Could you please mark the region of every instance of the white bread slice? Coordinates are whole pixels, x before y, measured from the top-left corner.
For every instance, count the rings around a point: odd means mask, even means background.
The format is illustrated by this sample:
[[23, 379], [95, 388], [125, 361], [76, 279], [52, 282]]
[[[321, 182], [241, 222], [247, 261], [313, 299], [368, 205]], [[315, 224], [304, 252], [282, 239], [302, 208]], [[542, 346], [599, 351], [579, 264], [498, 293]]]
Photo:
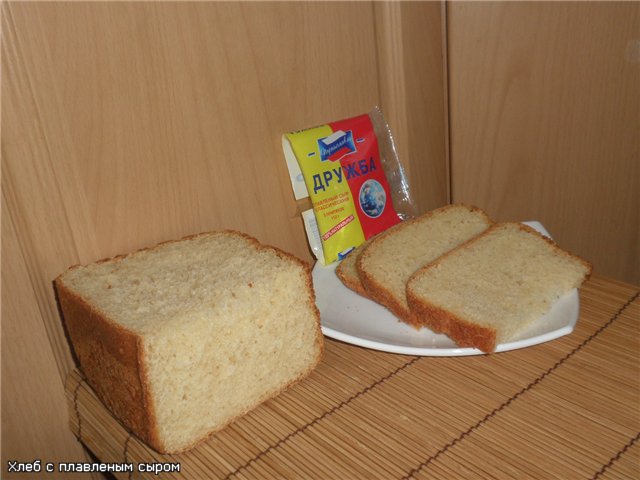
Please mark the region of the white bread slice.
[[185, 450], [308, 374], [319, 361], [322, 350], [322, 339], [309, 266], [292, 256], [274, 248], [261, 245], [253, 238], [237, 232], [225, 231], [197, 235], [86, 266], [73, 267], [55, 280], [56, 287], [66, 326], [82, 371], [99, 397], [123, 424], [160, 453], [176, 453]]
[[357, 258], [367, 244], [367, 241], [348, 254], [347, 257], [342, 260], [336, 268], [335, 273], [344, 285], [364, 297], [369, 297], [360, 279], [356, 266]]
[[[335, 272], [338, 277], [344, 285], [364, 297], [369, 297], [369, 296], [362, 283], [357, 268], [357, 260], [361, 253], [377, 236], [375, 236], [367, 240], [348, 254], [337, 266]], [[388, 232], [395, 228], [396, 228], [401, 224], [397, 224], [386, 231]]]
[[580, 286], [590, 274], [591, 267], [589, 263], [561, 249], [552, 241], [525, 225], [513, 223], [497, 224], [482, 234], [424, 267], [412, 275], [407, 285], [407, 297], [412, 310], [435, 330], [445, 333], [461, 347], [474, 347], [486, 352], [493, 352], [498, 344], [507, 341], [548, 311], [554, 302], [569, 291]]
[[443, 207], [402, 223], [374, 238], [362, 251], [356, 261], [359, 277], [368, 295], [377, 302], [385, 306], [397, 317], [404, 322], [418, 328], [424, 325], [424, 321], [410, 310], [406, 297], [406, 283], [414, 272], [443, 254], [484, 231], [493, 224], [485, 212], [475, 207], [456, 204]]

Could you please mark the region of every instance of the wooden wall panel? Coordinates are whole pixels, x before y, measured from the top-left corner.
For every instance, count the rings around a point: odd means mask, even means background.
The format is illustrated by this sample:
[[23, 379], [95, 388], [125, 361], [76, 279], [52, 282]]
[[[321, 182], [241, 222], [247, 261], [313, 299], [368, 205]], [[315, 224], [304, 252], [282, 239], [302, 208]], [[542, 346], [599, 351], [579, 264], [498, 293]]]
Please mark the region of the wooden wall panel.
[[597, 272], [638, 284], [640, 279], [640, 67], [636, 44], [640, 38], [640, 4], [636, 2], [530, 2], [450, 2], [448, 6], [448, 30], [450, 95], [452, 199], [479, 204], [500, 220], [540, 220], [561, 244], [592, 261]]
[[444, 64], [444, 44], [443, 5], [439, 2], [375, 2], [375, 12], [378, 58], [380, 69], [379, 85], [381, 102], [385, 107], [385, 115], [394, 128], [394, 135], [397, 149], [406, 166], [406, 172], [410, 178], [413, 196], [419, 207], [431, 209], [447, 204], [449, 198], [446, 75]]
[[[441, 4], [413, 4], [398, 25], [390, 24], [384, 39], [378, 31], [379, 7], [367, 2], [279, 2], [5, 2], [2, 6], [2, 216], [12, 227], [11, 236], [3, 230], [3, 277], [6, 257], [20, 254], [20, 262], [7, 264], [22, 281], [2, 281], [2, 302], [2, 368], [25, 375], [37, 370], [38, 394], [31, 397], [29, 407], [60, 416], [42, 424], [36, 416], [27, 429], [5, 428], [4, 412], [21, 412], [16, 418], [27, 419], [24, 400], [14, 394], [19, 375], [2, 376], [3, 443], [31, 447], [35, 456], [54, 455], [49, 439], [54, 438], [62, 451], [79, 453], [70, 431], [54, 432], [68, 417], [60, 408], [62, 379], [73, 363], [57, 311], [51, 281], [71, 264], [89, 262], [176, 237], [212, 229], [235, 228], [311, 261], [281, 150], [281, 133], [365, 112], [378, 103], [392, 114], [389, 122], [401, 141], [411, 179], [429, 194], [417, 194], [418, 211], [446, 204], [446, 160], [440, 132], [444, 127], [442, 74], [420, 66], [424, 41], [434, 42], [423, 57], [442, 71], [436, 53], [443, 48], [435, 31], [426, 35], [419, 28], [420, 19], [438, 25]], [[381, 79], [392, 79], [391, 64], [405, 72], [402, 94], [387, 95], [390, 85], [381, 88]], [[403, 38], [401, 61], [378, 58], [388, 38]], [[19, 338], [35, 352], [27, 358], [4, 346], [5, 338]], [[48, 337], [52, 351], [37, 352], [40, 339]], [[431, 135], [421, 129], [429, 125], [440, 125]], [[389, 29], [410, 27], [402, 36]], [[420, 118], [419, 131], [410, 125]], [[419, 103], [410, 100], [422, 91]]]
[[[14, 227], [8, 215], [2, 215], [2, 283], [3, 287], [1, 300], [2, 308], [2, 327], [1, 346], [2, 354], [1, 373], [2, 383], [1, 398], [2, 478], [35, 478], [27, 473], [7, 473], [8, 462], [13, 461], [30, 463], [39, 458], [42, 462], [84, 462], [89, 460], [80, 443], [69, 433], [64, 388], [55, 366], [55, 356], [43, 324], [41, 313], [38, 306]], [[91, 478], [90, 474], [79, 473], [73, 476], [81, 479]], [[56, 473], [48, 478], [64, 478], [69, 476]]]
[[[59, 5], [22, 6], [14, 16], [23, 37], [25, 66], [32, 75], [34, 95], [42, 97], [45, 138], [59, 137], [77, 184], [62, 193], [80, 201], [87, 224], [82, 230], [91, 231], [94, 239], [78, 242], [82, 248], [91, 248], [86, 257], [95, 257], [94, 252], [110, 255], [203, 229], [237, 228], [308, 257], [304, 234], [300, 230], [281, 152], [280, 134], [288, 130], [365, 111], [377, 102], [376, 82], [363, 82], [349, 88], [358, 72], [376, 79], [376, 54], [369, 46], [373, 41], [373, 23], [370, 5], [345, 5], [339, 14], [355, 19], [342, 36], [330, 35], [338, 13], [325, 4], [300, 6], [230, 3], [185, 5], [178, 2], [141, 4], [85, 3], [64, 8]], [[56, 110], [56, 123], [46, 121]], [[280, 24], [288, 25], [293, 34], [287, 33]]]

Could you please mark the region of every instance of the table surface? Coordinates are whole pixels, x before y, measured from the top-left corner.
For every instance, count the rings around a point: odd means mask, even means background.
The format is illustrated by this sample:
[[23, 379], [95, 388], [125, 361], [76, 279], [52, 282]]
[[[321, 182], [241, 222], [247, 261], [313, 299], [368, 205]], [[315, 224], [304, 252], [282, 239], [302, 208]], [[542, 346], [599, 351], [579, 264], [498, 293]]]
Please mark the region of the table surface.
[[[574, 333], [541, 345], [499, 354], [465, 357], [417, 357], [378, 352], [327, 339], [323, 361], [307, 379], [247, 414], [193, 450], [179, 455], [160, 455], [140, 442], [111, 417], [76, 370], [68, 377], [66, 387], [72, 432], [103, 462], [133, 465], [133, 473], [114, 473], [119, 478], [327, 478], [336, 479], [467, 478], [640, 478], [640, 288], [594, 275], [580, 290], [581, 313]], [[137, 464], [179, 464], [180, 472], [155, 474], [138, 472]]]

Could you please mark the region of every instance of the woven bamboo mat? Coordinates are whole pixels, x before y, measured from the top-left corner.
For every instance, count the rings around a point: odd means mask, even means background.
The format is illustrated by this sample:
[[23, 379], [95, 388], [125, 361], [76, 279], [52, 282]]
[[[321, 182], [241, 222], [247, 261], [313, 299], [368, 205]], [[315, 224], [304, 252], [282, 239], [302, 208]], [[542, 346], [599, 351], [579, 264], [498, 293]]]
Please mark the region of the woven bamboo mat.
[[[127, 432], [105, 409], [76, 370], [69, 375], [66, 387], [73, 433], [102, 461], [134, 465], [133, 472], [116, 474], [118, 478], [188, 478], [199, 479], [274, 478], [385, 479], [418, 478], [589, 478], [616, 479], [640, 478], [640, 296], [639, 288], [594, 276], [581, 290], [581, 315], [574, 333], [555, 341], [525, 349], [486, 356], [439, 358], [388, 354], [327, 340], [323, 362], [306, 380], [264, 404], [187, 453], [172, 456], [155, 453]], [[179, 464], [180, 472], [155, 474], [136, 471], [138, 464]]]

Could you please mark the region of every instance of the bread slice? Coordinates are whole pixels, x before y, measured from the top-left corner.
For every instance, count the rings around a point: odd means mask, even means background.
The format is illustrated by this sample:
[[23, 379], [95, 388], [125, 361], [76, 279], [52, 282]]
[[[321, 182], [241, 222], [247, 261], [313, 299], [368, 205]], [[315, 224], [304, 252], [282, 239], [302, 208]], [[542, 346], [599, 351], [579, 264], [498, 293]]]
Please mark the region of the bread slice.
[[481, 235], [436, 260], [412, 275], [407, 285], [408, 302], [415, 313], [436, 330], [446, 333], [461, 347], [474, 347], [486, 352], [493, 352], [497, 345], [510, 339], [548, 311], [555, 301], [574, 288], [579, 287], [590, 274], [591, 268], [589, 263], [561, 249], [552, 241], [527, 226], [514, 223], [496, 224]]
[[[345, 286], [362, 296], [368, 298], [369, 295], [361, 281], [357, 268], [357, 261], [363, 250], [378, 236], [376, 236], [367, 240], [347, 255], [337, 266], [335, 272], [338, 277]], [[399, 223], [387, 230], [389, 231], [398, 227]]]
[[56, 279], [55, 283], [66, 326], [82, 371], [99, 397], [123, 424], [160, 453], [176, 453], [185, 450], [308, 374], [320, 360], [322, 339], [309, 266], [292, 256], [274, 248], [263, 246], [254, 239], [238, 232], [226, 231], [201, 234], [89, 265], [73, 267]]
[[406, 283], [414, 272], [443, 254], [489, 228], [493, 223], [483, 211], [475, 207], [455, 204], [446, 206], [410, 220], [405, 221], [394, 228], [377, 236], [362, 251], [356, 262], [359, 277], [366, 291], [372, 299], [385, 306], [401, 320], [417, 328], [424, 325], [424, 321], [410, 310], [406, 297]]
[[356, 266], [357, 258], [368, 242], [365, 242], [347, 255], [347, 257], [342, 260], [336, 268], [335, 273], [344, 285], [364, 297], [369, 297], [361, 282], [359, 276]]

